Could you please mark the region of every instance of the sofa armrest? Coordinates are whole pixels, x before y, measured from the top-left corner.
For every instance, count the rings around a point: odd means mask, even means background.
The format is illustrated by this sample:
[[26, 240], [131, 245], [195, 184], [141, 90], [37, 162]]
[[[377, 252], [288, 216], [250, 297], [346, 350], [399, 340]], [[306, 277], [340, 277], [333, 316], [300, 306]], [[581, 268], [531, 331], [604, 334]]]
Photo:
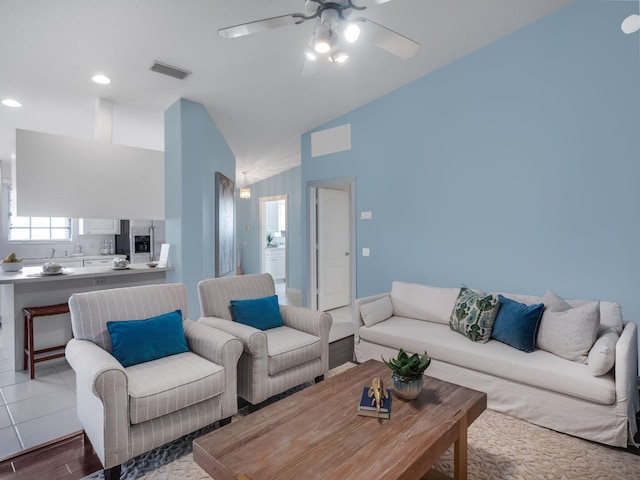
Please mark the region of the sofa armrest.
[[129, 459], [129, 428], [128, 379], [124, 368], [111, 354], [89, 340], [71, 339], [65, 349], [66, 358], [76, 374], [77, 412], [86, 433], [105, 468], [120, 464]]
[[331, 315], [325, 312], [287, 305], [280, 305], [280, 311], [285, 325], [291, 328], [305, 332], [315, 336], [328, 338], [329, 331], [332, 323], [332, 319]]
[[617, 402], [622, 403], [626, 405], [626, 411], [619, 413], [627, 415], [630, 435], [628, 441], [632, 444], [634, 435], [637, 433], [637, 425], [635, 419], [636, 414], [640, 409], [640, 402], [637, 383], [638, 373], [638, 349], [637, 326], [635, 322], [626, 322], [616, 346], [615, 377]]
[[[243, 346], [240, 340], [229, 333], [206, 324], [186, 319], [183, 323], [187, 342], [190, 350], [196, 354], [211, 361], [223, 367], [225, 374], [225, 387], [221, 397], [222, 418], [229, 418], [237, 412], [237, 397], [238, 387], [237, 370], [238, 362], [243, 350]], [[232, 323], [228, 321], [223, 320], [223, 322]]]
[[364, 325], [360, 310], [360, 307], [365, 304], [375, 301], [386, 296], [390, 296], [390, 292], [385, 292], [387, 293], [378, 294], [370, 296], [359, 298], [355, 300], [353, 307], [352, 316], [354, 324], [354, 339], [356, 343], [359, 339], [359, 334], [358, 334], [360, 327]]
[[200, 318], [197, 323], [222, 331], [238, 339], [241, 343], [244, 351], [257, 359], [262, 358], [267, 359], [267, 338], [263, 331], [249, 326], [221, 318], [204, 316]]
[[221, 330], [187, 319], [183, 322], [186, 340], [190, 350], [198, 355], [226, 368], [236, 368], [237, 362], [242, 352], [242, 343], [237, 337]]

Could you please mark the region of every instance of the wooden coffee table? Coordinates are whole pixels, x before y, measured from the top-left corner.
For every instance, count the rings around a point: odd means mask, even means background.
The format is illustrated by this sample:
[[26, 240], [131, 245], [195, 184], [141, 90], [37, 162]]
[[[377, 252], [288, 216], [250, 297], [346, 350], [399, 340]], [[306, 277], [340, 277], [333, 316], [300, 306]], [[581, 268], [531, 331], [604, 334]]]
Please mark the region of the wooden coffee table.
[[363, 386], [369, 386], [373, 377], [380, 376], [388, 389], [391, 385], [390, 370], [381, 362], [371, 360], [272, 404], [193, 441], [193, 455], [197, 464], [215, 480], [356, 479], [421, 479], [449, 447], [454, 443], [455, 479], [467, 479], [467, 428], [486, 408], [487, 394], [426, 376], [423, 390], [416, 400], [405, 401], [393, 396], [390, 420], [356, 415]]

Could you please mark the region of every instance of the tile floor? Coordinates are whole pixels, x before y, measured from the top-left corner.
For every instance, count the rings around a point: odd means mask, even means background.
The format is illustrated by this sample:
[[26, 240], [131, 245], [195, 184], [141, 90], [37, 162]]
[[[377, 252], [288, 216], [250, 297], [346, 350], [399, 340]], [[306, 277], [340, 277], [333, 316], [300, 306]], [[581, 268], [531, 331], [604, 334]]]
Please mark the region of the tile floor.
[[[76, 415], [75, 373], [64, 359], [54, 360], [48, 363], [36, 365], [36, 376], [34, 380], [30, 379], [27, 371], [12, 371], [4, 351], [0, 348], [0, 459], [83, 429]], [[299, 292], [285, 292], [284, 285], [279, 283], [276, 288], [281, 303], [299, 306], [301, 301]], [[334, 318], [334, 324], [338, 322], [350, 322], [350, 307], [343, 307], [330, 312]]]
[[0, 348], [0, 459], [83, 429], [76, 415], [75, 375], [70, 366], [62, 359], [49, 364], [36, 366], [36, 378], [31, 381], [27, 371], [13, 372], [4, 352]]

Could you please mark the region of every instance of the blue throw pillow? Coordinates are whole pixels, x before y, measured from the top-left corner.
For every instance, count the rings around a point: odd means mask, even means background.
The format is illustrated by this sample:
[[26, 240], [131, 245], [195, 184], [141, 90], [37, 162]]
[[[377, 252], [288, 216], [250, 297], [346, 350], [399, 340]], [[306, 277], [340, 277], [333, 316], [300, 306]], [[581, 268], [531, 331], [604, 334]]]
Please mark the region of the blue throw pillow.
[[231, 300], [230, 305], [234, 320], [239, 323], [244, 324], [262, 330], [283, 326], [283, 322], [280, 311], [277, 294], [272, 296], [255, 299], [241, 300]]
[[538, 329], [544, 308], [544, 304], [527, 305], [520, 303], [499, 295], [499, 299], [500, 307], [495, 321], [493, 325], [492, 338], [525, 352], [534, 352]]
[[107, 321], [107, 328], [111, 336], [113, 356], [125, 367], [157, 359], [171, 355], [189, 351], [184, 332], [181, 309], [176, 311], [147, 319], [141, 320], [119, 321]]

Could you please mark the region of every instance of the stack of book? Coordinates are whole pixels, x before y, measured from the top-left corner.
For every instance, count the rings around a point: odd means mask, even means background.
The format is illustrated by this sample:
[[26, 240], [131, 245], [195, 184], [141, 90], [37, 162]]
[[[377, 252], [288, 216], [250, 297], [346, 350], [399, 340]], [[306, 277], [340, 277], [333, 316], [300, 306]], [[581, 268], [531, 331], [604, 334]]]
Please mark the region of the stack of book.
[[364, 387], [361, 399], [358, 408], [358, 415], [365, 416], [389, 419], [391, 414], [391, 404], [392, 398], [391, 391], [386, 389], [388, 396], [384, 398], [378, 412], [377, 406], [376, 408], [374, 397], [369, 397], [369, 387]]

